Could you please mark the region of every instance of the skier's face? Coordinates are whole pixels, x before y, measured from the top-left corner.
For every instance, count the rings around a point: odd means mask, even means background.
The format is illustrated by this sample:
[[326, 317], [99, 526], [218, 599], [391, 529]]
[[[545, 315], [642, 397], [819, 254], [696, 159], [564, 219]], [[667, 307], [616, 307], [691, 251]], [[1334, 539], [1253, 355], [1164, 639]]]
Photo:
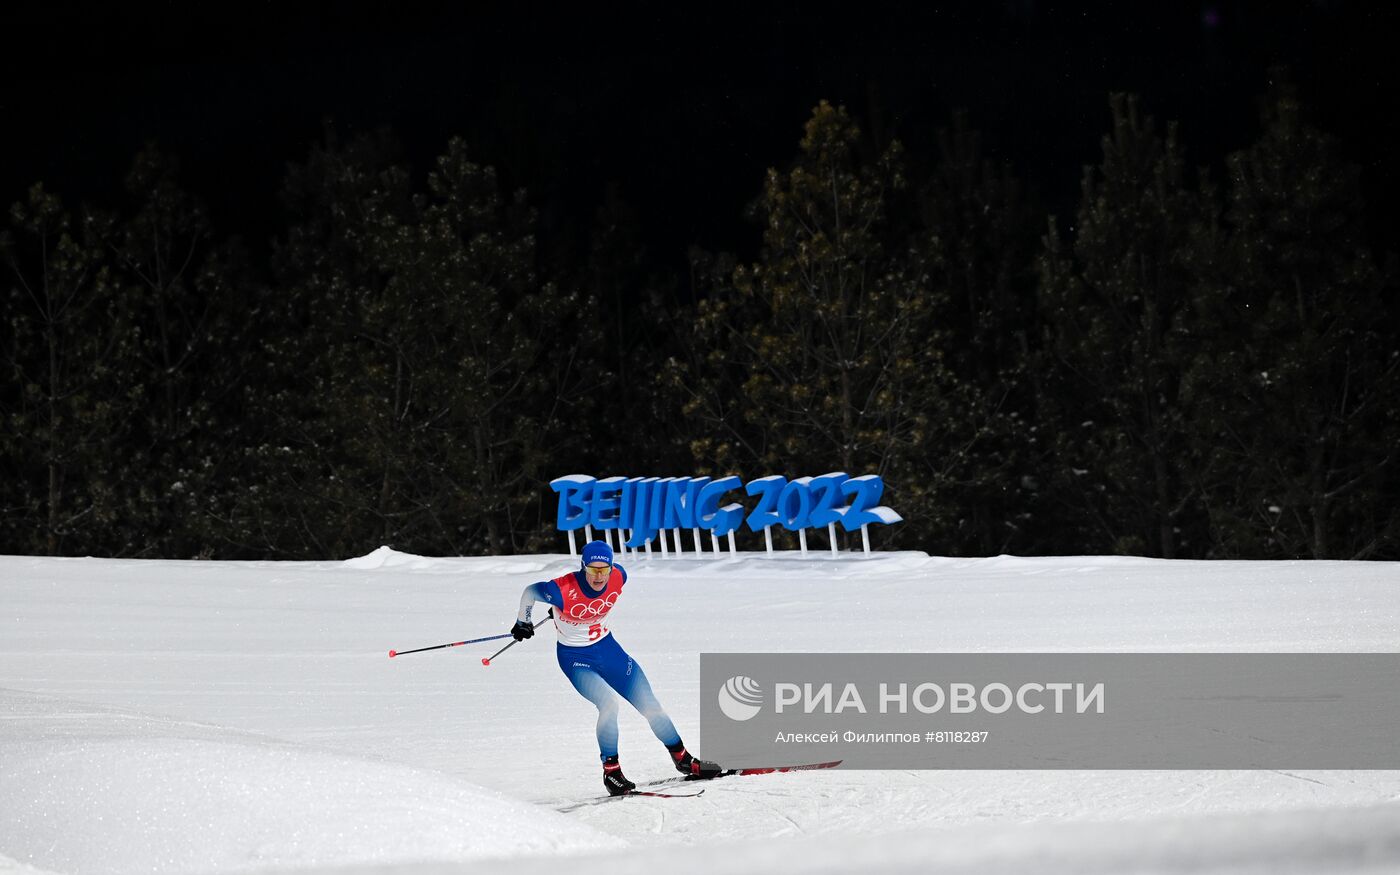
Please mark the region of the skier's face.
[[612, 567], [606, 564], [598, 563], [591, 563], [584, 566], [584, 570], [587, 581], [594, 589], [600, 589], [605, 586]]

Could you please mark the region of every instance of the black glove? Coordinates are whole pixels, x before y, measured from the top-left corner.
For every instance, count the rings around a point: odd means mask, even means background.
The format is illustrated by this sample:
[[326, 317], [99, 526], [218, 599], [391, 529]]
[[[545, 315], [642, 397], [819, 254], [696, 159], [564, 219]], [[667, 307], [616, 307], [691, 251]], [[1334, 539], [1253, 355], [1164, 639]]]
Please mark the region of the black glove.
[[511, 628], [510, 633], [516, 641], [521, 641], [530, 638], [534, 635], [534, 628], [530, 623], [523, 621], [517, 620], [513, 627]]

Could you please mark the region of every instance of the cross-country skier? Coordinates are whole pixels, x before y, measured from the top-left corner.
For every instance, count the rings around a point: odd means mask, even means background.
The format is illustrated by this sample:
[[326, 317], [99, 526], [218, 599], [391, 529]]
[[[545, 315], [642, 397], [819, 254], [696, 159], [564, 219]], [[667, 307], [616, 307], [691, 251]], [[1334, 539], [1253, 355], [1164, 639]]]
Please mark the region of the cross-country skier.
[[613, 549], [604, 541], [593, 541], [584, 546], [581, 569], [525, 588], [511, 633], [518, 642], [534, 635], [530, 617], [536, 601], [552, 605], [557, 633], [557, 658], [561, 669], [578, 692], [598, 708], [596, 731], [603, 767], [603, 784], [611, 796], [623, 795], [636, 788], [623, 774], [619, 765], [616, 691], [646, 718], [658, 739], [667, 747], [677, 771], [703, 780], [717, 776], [722, 769], [716, 764], [695, 758], [688, 752], [672, 722], [656, 698], [641, 666], [626, 653], [606, 627], [606, 618], [617, 601], [628, 578], [625, 570], [614, 562]]

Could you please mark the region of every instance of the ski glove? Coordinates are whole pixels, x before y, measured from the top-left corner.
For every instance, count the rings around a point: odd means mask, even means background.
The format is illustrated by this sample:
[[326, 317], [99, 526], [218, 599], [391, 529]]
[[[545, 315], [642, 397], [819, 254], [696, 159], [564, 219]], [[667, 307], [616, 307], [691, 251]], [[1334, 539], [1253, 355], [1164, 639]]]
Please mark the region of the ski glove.
[[534, 635], [534, 627], [528, 622], [517, 620], [513, 627], [511, 628], [510, 633], [516, 641], [521, 641], [530, 638]]

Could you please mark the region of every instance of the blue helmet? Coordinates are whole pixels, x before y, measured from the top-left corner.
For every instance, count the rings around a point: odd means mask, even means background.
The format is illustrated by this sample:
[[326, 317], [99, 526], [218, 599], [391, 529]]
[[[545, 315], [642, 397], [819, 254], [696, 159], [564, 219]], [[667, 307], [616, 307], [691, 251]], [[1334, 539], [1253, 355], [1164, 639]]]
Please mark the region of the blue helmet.
[[587, 565], [591, 563], [603, 562], [610, 566], [614, 564], [614, 551], [605, 541], [595, 540], [585, 545], [582, 552], [582, 565]]

